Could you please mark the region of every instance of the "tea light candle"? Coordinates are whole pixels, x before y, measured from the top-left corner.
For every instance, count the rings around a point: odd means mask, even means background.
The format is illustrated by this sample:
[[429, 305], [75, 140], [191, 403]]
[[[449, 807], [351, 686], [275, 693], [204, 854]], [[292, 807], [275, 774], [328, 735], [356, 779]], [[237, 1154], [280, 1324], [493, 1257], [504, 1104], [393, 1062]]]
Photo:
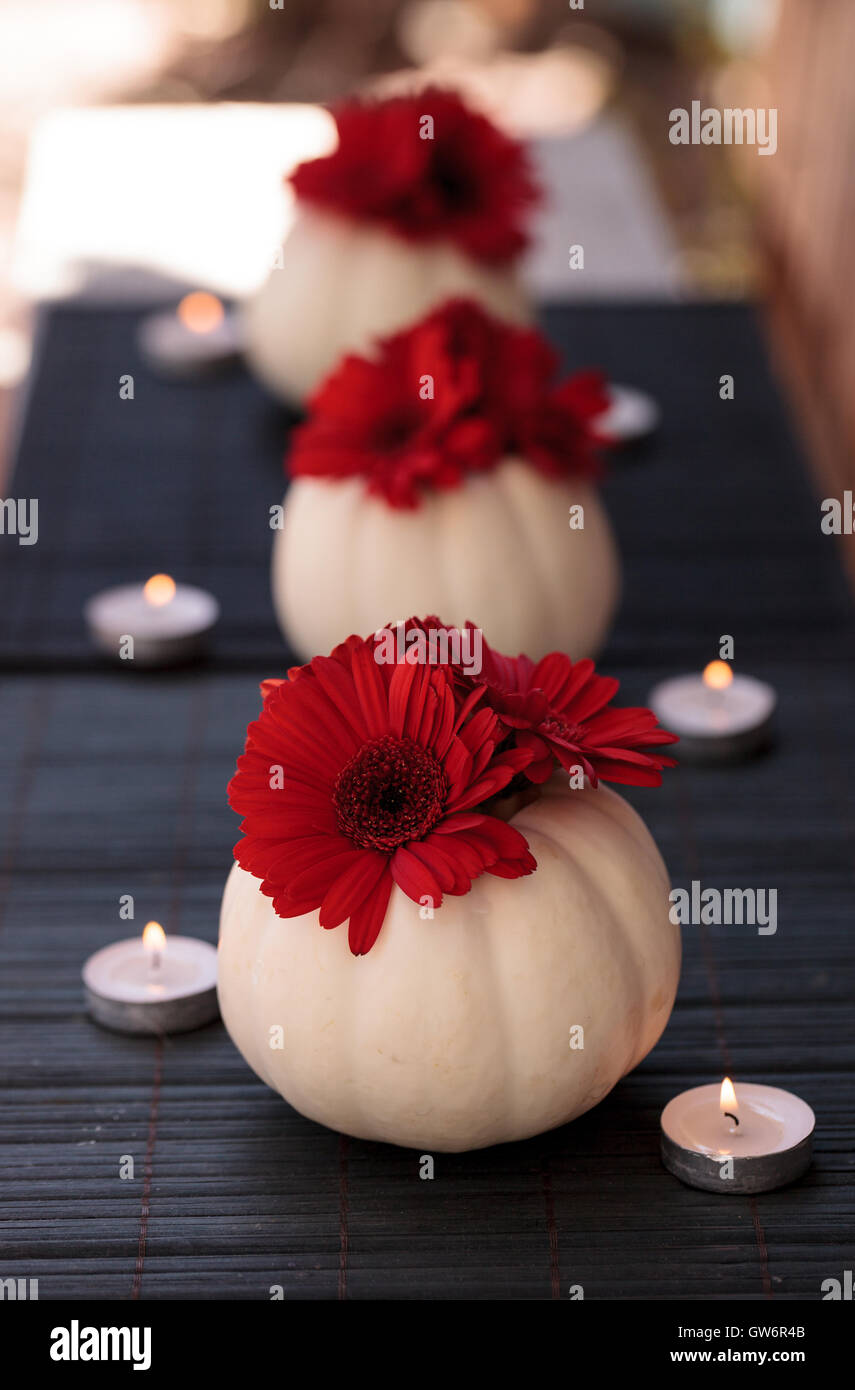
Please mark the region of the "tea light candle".
[[661, 410], [657, 402], [648, 394], [636, 388], [610, 383], [607, 387], [610, 402], [608, 408], [593, 420], [595, 431], [605, 442], [628, 443], [638, 440], [654, 432], [659, 426], [661, 419]]
[[242, 347], [238, 316], [226, 311], [218, 297], [204, 291], [195, 291], [182, 299], [174, 311], [164, 311], [146, 316], [139, 325], [138, 342], [141, 353], [148, 366], [158, 374], [180, 379], [191, 379], [214, 372], [232, 364], [240, 355]]
[[777, 701], [773, 687], [750, 676], [734, 674], [727, 662], [717, 660], [709, 663], [702, 673], [678, 677], [656, 685], [648, 697], [648, 704], [664, 727], [679, 735], [680, 742], [675, 751], [680, 761], [699, 762], [737, 761], [759, 751], [772, 743], [774, 713]]
[[182, 936], [167, 937], [159, 923], [149, 921], [140, 937], [116, 942], [93, 954], [85, 963], [82, 974], [88, 1010], [97, 1023], [111, 1030], [134, 1034], [165, 1034], [189, 1031], [209, 1022], [219, 1014], [216, 986], [217, 972], [217, 953], [215, 948], [204, 941]]
[[205, 646], [207, 637], [219, 617], [219, 605], [211, 594], [197, 587], [177, 584], [168, 574], [153, 575], [144, 585], [126, 585], [103, 591], [89, 599], [84, 610], [86, 621], [95, 644], [109, 655], [143, 667], [165, 666], [185, 662], [199, 655]]
[[751, 1193], [771, 1190], [795, 1181], [810, 1167], [815, 1116], [811, 1108], [796, 1095], [776, 1087], [754, 1084], [740, 1084], [738, 1093], [728, 1077], [720, 1085], [703, 1085], [681, 1093], [668, 1103], [661, 1115], [661, 1155], [665, 1167], [687, 1185], [709, 1191], [724, 1193]]

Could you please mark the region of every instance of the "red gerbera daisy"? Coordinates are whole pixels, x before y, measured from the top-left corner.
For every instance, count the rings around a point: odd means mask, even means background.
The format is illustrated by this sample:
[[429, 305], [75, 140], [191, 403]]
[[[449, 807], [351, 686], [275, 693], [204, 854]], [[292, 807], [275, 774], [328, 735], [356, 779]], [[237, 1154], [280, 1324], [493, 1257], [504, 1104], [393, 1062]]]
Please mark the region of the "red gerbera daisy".
[[309, 419], [294, 432], [289, 468], [293, 476], [364, 477], [368, 491], [399, 507], [417, 507], [423, 489], [458, 487], [467, 473], [488, 471], [509, 456], [518, 456], [548, 476], [596, 476], [600, 444], [593, 423], [609, 402], [601, 374], [585, 371], [555, 386], [559, 359], [538, 330], [517, 328], [494, 319], [472, 300], [450, 300], [412, 327], [378, 343], [374, 359], [350, 356], [325, 380], [309, 404]]
[[350, 639], [331, 655], [294, 670], [286, 683], [265, 682], [263, 712], [249, 728], [246, 747], [228, 791], [231, 806], [245, 817], [235, 855], [241, 866], [263, 881], [260, 886], [282, 918], [318, 910], [320, 925], [330, 929], [349, 919], [349, 945], [355, 955], [367, 953], [381, 929], [393, 884], [417, 902], [427, 897], [438, 907], [444, 894], [464, 894], [483, 871], [512, 879], [532, 872], [536, 865], [523, 836], [509, 824], [478, 809], [531, 760], [524, 747], [497, 749], [506, 734], [496, 713], [483, 704], [481, 689], [458, 696], [448, 667], [406, 662], [381, 667], [374, 658], [374, 640]]
[[333, 111], [338, 130], [338, 146], [332, 154], [300, 164], [289, 180], [299, 197], [356, 219], [374, 221], [409, 241], [450, 240], [474, 258], [490, 262], [506, 262], [517, 256], [527, 243], [524, 220], [539, 196], [523, 147], [500, 132], [486, 117], [470, 110], [455, 93], [430, 87], [417, 94], [381, 100], [346, 102]]
[[[433, 615], [423, 620], [412, 618], [381, 630], [372, 640], [379, 643], [386, 632], [394, 633], [396, 645], [413, 659], [419, 650], [412, 635], [416, 629], [425, 636], [421, 648], [429, 652], [428, 660], [448, 660], [461, 692], [482, 688], [488, 704], [497, 712], [515, 745], [529, 750], [532, 758], [521, 775], [532, 783], [546, 782], [558, 763], [568, 772], [579, 765], [593, 786], [602, 780], [635, 785], [661, 785], [661, 768], [677, 765], [673, 759], [640, 750], [678, 742], [677, 736], [661, 728], [653, 712], [644, 707], [615, 708], [610, 705], [620, 686], [616, 679], [599, 675], [590, 659], [574, 662], [563, 653], [551, 653], [536, 663], [524, 655], [509, 658], [492, 648], [470, 621], [458, 636], [457, 648], [464, 654], [465, 662], [448, 658], [455, 650], [455, 628]], [[480, 654], [481, 666], [477, 674], [472, 671], [473, 652]]]
[[536, 663], [523, 655], [513, 659], [496, 653], [483, 641], [483, 664], [480, 679], [487, 685], [487, 700], [513, 734], [516, 746], [527, 749], [533, 756], [523, 775], [535, 783], [547, 781], [557, 760], [567, 772], [579, 765], [594, 787], [600, 779], [618, 783], [653, 786], [661, 784], [661, 768], [676, 765], [673, 758], [641, 750], [678, 742], [677, 736], [659, 727], [655, 714], [645, 707], [611, 708], [611, 702], [620, 687], [616, 679], [598, 675], [590, 658], [574, 662], [563, 653], [551, 653]]

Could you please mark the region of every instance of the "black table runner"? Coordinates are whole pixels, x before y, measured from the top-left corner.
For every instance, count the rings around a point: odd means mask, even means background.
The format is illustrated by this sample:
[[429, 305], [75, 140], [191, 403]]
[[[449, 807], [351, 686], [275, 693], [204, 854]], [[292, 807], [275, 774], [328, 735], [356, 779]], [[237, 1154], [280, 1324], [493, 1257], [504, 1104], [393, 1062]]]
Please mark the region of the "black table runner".
[[[78, 971], [91, 950], [138, 929], [147, 918], [212, 941], [237, 824], [223, 791], [258, 700], [257, 680], [290, 664], [268, 598], [269, 507], [281, 500], [286, 417], [243, 372], [192, 387], [155, 382], [135, 354], [136, 314], [66, 307], [48, 314], [9, 496], [39, 499], [39, 543], [28, 548], [0, 535], [0, 1202], [0, 1277], [39, 1278], [39, 1297], [267, 1299], [276, 1285], [289, 1297], [565, 1298], [580, 1284], [586, 1298], [819, 1298], [821, 1282], [851, 1267], [855, 1218], [853, 1173], [852, 894], [855, 765], [851, 603], [768, 369], [751, 310], [735, 306], [550, 309], [544, 324], [571, 366], [600, 363], [615, 379], [650, 389], [666, 410], [660, 438], [616, 464], [605, 491], [623, 552], [627, 594], [601, 669], [622, 679], [621, 702], [642, 702], [655, 679], [705, 664], [726, 632], [736, 639], [736, 667], [773, 681], [780, 695], [780, 744], [770, 756], [737, 768], [674, 771], [661, 790], [630, 789], [679, 886], [778, 888], [778, 934], [763, 938], [747, 927], [684, 928], [684, 967], [675, 1014], [656, 1051], [595, 1110], [566, 1128], [528, 1142], [465, 1155], [436, 1155], [436, 1178], [420, 1180], [418, 1153], [342, 1138], [303, 1119], [253, 1077], [220, 1025], [162, 1042], [108, 1035], [84, 1015]], [[675, 1092], [724, 1074], [793, 1088], [817, 1110], [816, 1163], [797, 1187], [753, 1198], [713, 1196], [683, 1188], [658, 1162], [658, 1113]], [[85, 597], [108, 584], [144, 578], [159, 568], [213, 590], [224, 608], [211, 662], [191, 671], [157, 674], [109, 669], [90, 649], [80, 614]], [[119, 921], [119, 898], [134, 894], [136, 923]], [[735, 400], [719, 399], [719, 377], [734, 376]], [[134, 374], [134, 400], [120, 400], [119, 377]], [[119, 1176], [124, 1154], [134, 1158], [134, 1178]]]

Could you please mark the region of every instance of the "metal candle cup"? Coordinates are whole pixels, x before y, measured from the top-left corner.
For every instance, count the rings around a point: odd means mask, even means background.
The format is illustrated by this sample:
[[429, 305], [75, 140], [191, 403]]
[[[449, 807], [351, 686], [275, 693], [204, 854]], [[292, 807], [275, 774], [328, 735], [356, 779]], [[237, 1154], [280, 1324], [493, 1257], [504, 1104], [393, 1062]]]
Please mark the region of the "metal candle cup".
[[727, 662], [716, 661], [709, 664], [702, 673], [678, 677], [658, 684], [649, 692], [648, 703], [662, 725], [678, 735], [680, 740], [674, 751], [680, 762], [710, 763], [739, 761], [770, 747], [774, 737], [774, 715], [777, 702], [776, 694], [771, 686], [750, 676], [733, 673]]
[[[746, 1083], [734, 1089], [727, 1078], [721, 1087], [714, 1084], [693, 1088], [673, 1098], [661, 1113], [661, 1157], [666, 1168], [688, 1186], [725, 1194], [767, 1192], [795, 1181], [810, 1167], [815, 1116], [811, 1108], [800, 1098], [780, 1088]], [[726, 1103], [722, 1095], [729, 1084], [735, 1100]]]
[[[158, 923], [149, 923], [142, 937], [116, 942], [95, 953], [85, 963], [82, 974], [88, 1011], [95, 1020], [105, 1028], [123, 1033], [160, 1035], [188, 1031], [204, 1025], [219, 1015], [216, 987], [217, 973], [217, 953], [214, 947], [198, 939], [180, 936], [166, 938]], [[152, 944], [152, 928], [159, 934]]]
[[138, 342], [141, 355], [150, 369], [157, 375], [179, 380], [191, 380], [213, 374], [233, 364], [242, 352], [241, 332], [236, 317], [226, 312], [220, 300], [208, 292], [196, 291], [184, 297], [175, 310], [150, 314], [141, 321], [138, 332]]
[[144, 585], [124, 585], [97, 593], [86, 602], [84, 614], [93, 642], [111, 657], [121, 660], [128, 637], [133, 639], [132, 658], [129, 654], [124, 657], [132, 665], [151, 668], [180, 664], [199, 656], [206, 646], [208, 634], [219, 618], [219, 605], [210, 593], [194, 586], [178, 585], [167, 575], [155, 575]]

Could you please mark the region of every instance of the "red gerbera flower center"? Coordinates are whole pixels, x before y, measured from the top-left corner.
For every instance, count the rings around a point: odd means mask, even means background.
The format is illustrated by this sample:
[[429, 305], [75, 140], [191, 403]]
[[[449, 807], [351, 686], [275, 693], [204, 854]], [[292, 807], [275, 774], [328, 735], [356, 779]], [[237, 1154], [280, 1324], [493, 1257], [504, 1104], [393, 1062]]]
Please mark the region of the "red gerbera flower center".
[[335, 783], [333, 798], [340, 832], [359, 846], [388, 853], [408, 841], [424, 838], [441, 817], [448, 786], [444, 771], [433, 755], [411, 740], [385, 736], [363, 746], [342, 769]]
[[578, 725], [569, 723], [556, 714], [551, 714], [540, 722], [539, 729], [544, 736], [555, 741], [570, 744], [575, 744], [581, 739], [582, 735]]

